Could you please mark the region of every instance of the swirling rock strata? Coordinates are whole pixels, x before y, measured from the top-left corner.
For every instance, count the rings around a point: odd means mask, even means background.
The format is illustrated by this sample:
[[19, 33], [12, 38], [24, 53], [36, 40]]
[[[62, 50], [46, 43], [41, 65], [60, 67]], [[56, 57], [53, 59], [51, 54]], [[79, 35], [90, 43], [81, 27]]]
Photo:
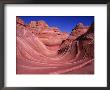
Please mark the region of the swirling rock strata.
[[16, 73], [19, 74], [93, 74], [94, 72], [94, 24], [93, 24], [90, 26], [85, 26], [81, 23], [78, 24], [72, 31], [70, 35], [69, 34], [65, 32], [61, 32], [58, 28], [54, 27], [50, 27], [43, 21], [33, 21], [28, 24], [29, 25], [24, 24], [23, 20], [22, 20], [18, 17], [17, 18], [16, 42]]

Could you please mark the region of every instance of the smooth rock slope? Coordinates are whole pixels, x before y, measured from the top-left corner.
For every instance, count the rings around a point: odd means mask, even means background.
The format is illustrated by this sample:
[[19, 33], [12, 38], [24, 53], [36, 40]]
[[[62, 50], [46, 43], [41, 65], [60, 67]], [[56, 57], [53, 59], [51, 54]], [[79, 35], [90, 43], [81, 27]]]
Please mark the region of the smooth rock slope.
[[81, 23], [77, 24], [75, 28], [71, 31], [70, 36], [67, 32], [63, 32], [61, 31], [56, 27], [49, 27], [49, 25], [44, 21], [32, 21], [28, 24], [26, 25], [23, 20], [18, 17], [16, 19], [16, 73], [19, 74], [93, 74], [94, 72], [94, 23], [90, 26], [86, 26]]

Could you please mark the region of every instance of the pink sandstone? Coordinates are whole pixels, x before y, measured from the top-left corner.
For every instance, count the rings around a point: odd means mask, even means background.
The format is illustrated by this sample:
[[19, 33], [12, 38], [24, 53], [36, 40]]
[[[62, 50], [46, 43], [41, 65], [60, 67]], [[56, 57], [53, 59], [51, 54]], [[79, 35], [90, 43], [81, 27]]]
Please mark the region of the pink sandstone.
[[58, 28], [54, 27], [50, 27], [43, 21], [31, 21], [28, 25], [24, 24], [23, 20], [21, 20], [18, 16], [17, 19], [17, 26], [16, 30], [17, 34], [16, 39], [16, 51], [17, 49], [16, 56], [16, 71], [17, 69], [16, 73], [19, 74], [93, 74], [94, 72], [94, 24], [93, 24], [90, 26], [85, 26], [81, 23], [78, 24], [72, 31], [70, 35], [69, 34], [65, 32], [61, 32]]

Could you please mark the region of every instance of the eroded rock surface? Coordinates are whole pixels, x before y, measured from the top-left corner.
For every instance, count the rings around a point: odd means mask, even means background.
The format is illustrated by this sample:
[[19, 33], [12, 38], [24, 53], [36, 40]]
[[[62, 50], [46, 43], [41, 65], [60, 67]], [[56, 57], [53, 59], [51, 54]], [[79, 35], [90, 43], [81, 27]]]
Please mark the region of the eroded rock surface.
[[17, 31], [16, 42], [17, 40], [16, 49], [17, 50], [16, 57], [17, 60], [16, 65], [17, 69], [16, 73], [19, 74], [71, 74], [93, 74], [94, 72], [94, 23], [90, 26], [86, 26], [81, 23], [77, 24], [76, 26], [69, 35], [69, 34], [65, 32], [61, 32], [57, 27], [49, 27], [49, 25], [44, 21], [32, 21], [28, 24], [26, 25], [23, 20], [21, 20], [18, 16], [16, 20], [17, 25], [16, 26], [17, 28], [16, 33]]

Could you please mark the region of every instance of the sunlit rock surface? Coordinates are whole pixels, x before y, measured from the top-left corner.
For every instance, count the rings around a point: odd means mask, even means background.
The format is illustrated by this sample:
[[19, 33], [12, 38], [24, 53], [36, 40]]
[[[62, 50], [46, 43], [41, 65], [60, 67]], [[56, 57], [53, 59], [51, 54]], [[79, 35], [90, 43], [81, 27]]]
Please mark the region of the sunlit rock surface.
[[23, 20], [22, 20], [18, 17], [17, 16], [16, 23], [16, 47], [16, 73], [19, 74], [93, 74], [94, 72], [94, 24], [93, 24], [90, 26], [86, 26], [81, 23], [77, 24], [75, 28], [71, 31], [70, 36], [67, 32], [63, 32], [61, 31], [56, 27], [49, 27], [49, 25], [44, 21], [31, 21], [30, 23], [26, 25]]

